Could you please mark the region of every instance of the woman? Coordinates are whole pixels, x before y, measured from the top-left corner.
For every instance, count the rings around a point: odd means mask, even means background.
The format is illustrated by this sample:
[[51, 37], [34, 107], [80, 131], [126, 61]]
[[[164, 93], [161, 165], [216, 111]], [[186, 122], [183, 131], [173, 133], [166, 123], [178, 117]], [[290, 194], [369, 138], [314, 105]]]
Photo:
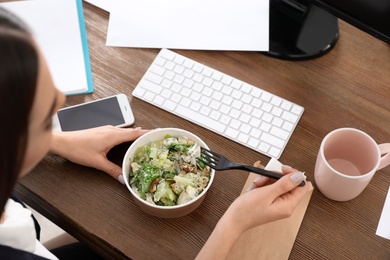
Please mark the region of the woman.
[[[30, 212], [11, 199], [12, 191], [18, 178], [26, 174], [49, 152], [57, 154], [77, 163], [103, 170], [121, 182], [121, 168], [107, 160], [106, 154], [115, 145], [137, 138], [148, 131], [139, 129], [123, 129], [109, 126], [74, 132], [52, 132], [51, 127], [52, 116], [64, 104], [64, 96], [55, 88], [44, 57], [26, 28], [16, 17], [0, 8], [0, 119], [2, 123], [0, 142], [0, 212], [4, 212], [0, 222], [0, 258], [25, 259], [57, 259], [37, 241]], [[297, 187], [300, 182], [305, 179], [304, 174], [289, 167], [282, 167], [286, 176], [274, 183], [265, 176], [253, 183], [251, 190], [233, 202], [218, 224], [198, 256], [199, 259], [221, 259], [226, 257], [239, 235], [253, 227], [291, 215], [296, 206], [308, 190], [308, 185]], [[14, 234], [6, 228], [13, 220], [23, 227]], [[12, 236], [13, 240], [6, 236]]]
[[[42, 249], [40, 244], [36, 244], [34, 227], [31, 213], [13, 200], [9, 200], [11, 193], [18, 178], [26, 174], [50, 151], [77, 163], [97, 168], [110, 174], [120, 181], [121, 168], [107, 159], [106, 154], [114, 145], [133, 140], [147, 131], [139, 129], [124, 129], [108, 126], [85, 131], [71, 132], [51, 132], [52, 115], [64, 104], [65, 96], [55, 88], [45, 60], [34, 41], [21, 21], [11, 14], [0, 8], [0, 119], [2, 123], [0, 141], [0, 212], [1, 216], [0, 233], [0, 258], [8, 257], [14, 259], [20, 256], [27, 256], [26, 252], [42, 254], [50, 258], [54, 258], [46, 250]], [[21, 230], [9, 229], [16, 223]], [[5, 214], [1, 214], [4, 210], [7, 202], [7, 209]]]

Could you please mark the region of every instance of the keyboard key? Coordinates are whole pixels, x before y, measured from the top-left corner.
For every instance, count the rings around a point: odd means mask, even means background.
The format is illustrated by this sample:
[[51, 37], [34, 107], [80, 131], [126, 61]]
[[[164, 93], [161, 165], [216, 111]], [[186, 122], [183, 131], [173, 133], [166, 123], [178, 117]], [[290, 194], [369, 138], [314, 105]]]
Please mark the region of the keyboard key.
[[217, 101], [220, 101], [222, 99], [223, 95], [223, 94], [217, 91], [214, 91], [212, 95], [212, 98]]
[[154, 82], [149, 82], [148, 84], [147, 82], [147, 87], [143, 87], [146, 89], [146, 88], [150, 91], [151, 91], [156, 94], [160, 94], [161, 93], [163, 89], [160, 85], [156, 84], [152, 83]]
[[192, 118], [197, 118], [198, 122], [201, 122], [198, 124], [200, 124], [205, 127], [210, 128], [215, 131], [219, 133], [223, 133], [226, 127], [226, 126], [217, 121], [210, 118], [206, 116], [204, 116], [189, 109], [180, 105], [178, 105], [176, 112], [177, 113], [182, 116], [188, 120], [193, 121]]
[[154, 65], [156, 66], [151, 66], [150, 70], [154, 73], [161, 76], [164, 75], [164, 74], [166, 70], [166, 69], [160, 66]]
[[165, 78], [165, 80], [164, 78], [161, 84], [161, 86], [165, 89], [169, 89], [172, 84], [172, 81]]
[[166, 49], [162, 49], [134, 90], [132, 95], [176, 115], [247, 147], [271, 157], [279, 158], [288, 142], [304, 111], [303, 107], [273, 94], [190, 59]]
[[192, 102], [190, 106], [190, 110], [191, 109], [194, 111], [199, 111], [199, 110], [201, 106], [201, 104], [196, 102]]
[[[274, 117], [272, 123], [274, 125], [280, 128], [282, 127], [283, 121], [282, 119], [278, 117]], [[290, 130], [285, 129], [288, 131]]]
[[272, 105], [269, 103], [263, 103], [263, 105], [261, 107], [262, 110], [267, 112], [271, 112], [272, 108]]
[[270, 133], [284, 140], [285, 140], [289, 137], [289, 133], [286, 131], [277, 127], [274, 127], [274, 125], [271, 129]]
[[251, 146], [253, 148], [257, 148], [258, 144], [259, 144], [259, 140], [252, 137], [251, 136], [248, 142], [249, 146]]
[[234, 79], [230, 81], [230, 85], [228, 82], [227, 84], [232, 86], [232, 87], [236, 89], [240, 89], [242, 85], [242, 82], [238, 80]]
[[258, 149], [264, 153], [268, 154], [268, 152], [271, 146], [270, 145], [270, 144], [264, 142], [260, 142], [260, 146], [259, 144]]
[[293, 130], [294, 126], [292, 123], [285, 121], [283, 124], [282, 128], [287, 131], [291, 132]]
[[195, 72], [201, 73], [203, 69], [204, 66], [198, 63], [196, 63], [193, 68]]
[[223, 75], [221, 72], [215, 71], [214, 72], [212, 75], [212, 78], [217, 81], [220, 81], [222, 79]]
[[180, 92], [180, 94], [186, 97], [189, 97], [191, 94], [191, 89], [184, 87], [183, 87]]
[[280, 97], [274, 96], [273, 96], [271, 100], [271, 104], [275, 105], [276, 106], [280, 106], [281, 102], [282, 104], [282, 99]]
[[156, 96], [153, 101], [155, 103], [158, 105], [162, 105], [165, 100], [162, 96]]
[[133, 91], [133, 95], [136, 96], [143, 97], [145, 93], [145, 89], [140, 86], [138, 87]]
[[222, 112], [226, 114], [229, 114], [231, 109], [231, 107], [227, 105], [223, 104], [222, 103], [220, 110]]
[[192, 79], [197, 82], [199, 83], [202, 82], [203, 78], [203, 75], [202, 75], [198, 73], [194, 73], [194, 75]]
[[235, 129], [239, 129], [239, 128], [241, 124], [241, 123], [240, 121], [236, 119], [232, 119], [231, 123], [230, 124], [231, 127]]
[[283, 140], [272, 135], [267, 133], [263, 133], [261, 136], [261, 140], [268, 143], [268, 144], [273, 145], [279, 148], [282, 148], [284, 144], [284, 142]]
[[244, 83], [241, 88], [241, 90], [245, 93], [250, 93], [250, 92], [252, 88], [252, 86], [248, 84]]
[[272, 157], [279, 158], [281, 150], [274, 147], [270, 147], [272, 148], [269, 150], [269, 153]]
[[173, 70], [175, 66], [175, 63], [171, 62], [172, 61], [167, 61], [164, 66], [167, 70]]
[[213, 82], [211, 87], [215, 90], [220, 91], [224, 85], [220, 82], [216, 81]]
[[283, 111], [281, 108], [277, 107], [273, 107], [271, 113], [275, 116], [280, 117]]
[[[191, 99], [184, 97], [183, 96], [180, 100], [180, 104], [184, 106], [185, 107], [189, 107], [191, 105], [192, 101]], [[177, 103], [179, 102], [175, 100], [176, 104]], [[196, 101], [195, 103], [197, 103]]]
[[233, 107], [237, 109], [240, 109], [242, 107], [243, 103], [239, 100], [233, 100], [232, 105], [231, 103], [232, 107]]
[[202, 104], [208, 106], [206, 105], [210, 105], [209, 104], [211, 100], [212, 99], [206, 96], [203, 96], [201, 97], [199, 102]]
[[194, 64], [194, 61], [188, 59], [187, 58], [184, 62], [183, 66], [189, 69], [193, 69], [192, 68]]
[[292, 108], [292, 103], [288, 101], [284, 100], [282, 103], [281, 108], [283, 108], [285, 110], [290, 110], [291, 106]]
[[[168, 89], [163, 89], [162, 93], [161, 91], [161, 96], [167, 99], [169, 99], [172, 94], [172, 91]], [[141, 96], [144, 94], [140, 94], [136, 93], [135, 94], [137, 94]], [[142, 89], [140, 88], [139, 88], [140, 90]], [[133, 92], [133, 96], [134, 94]]]
[[154, 73], [150, 73], [146, 76], [145, 80], [146, 79], [156, 84], [160, 84], [162, 82], [163, 78], [160, 76]]
[[170, 111], [173, 111], [175, 109], [176, 105], [176, 103], [171, 101], [172, 100], [165, 100], [165, 103], [164, 101], [163, 107]]
[[253, 107], [247, 104], [244, 104], [242, 108], [242, 110], [244, 113], [251, 114], [251, 113], [253, 109]]
[[242, 101], [245, 103], [249, 104], [251, 102], [252, 98], [252, 96], [248, 94], [244, 94], [242, 97]]
[[175, 73], [171, 71], [166, 70], [166, 71], [163, 76], [164, 76], [165, 79], [172, 81], [175, 75]]
[[234, 118], [238, 119], [240, 115], [240, 111], [236, 109], [232, 108], [234, 109], [231, 109], [229, 115]]
[[261, 121], [254, 117], [252, 117], [249, 124], [254, 127], [256, 128], [259, 127], [259, 126], [261, 122]]
[[228, 127], [225, 133], [228, 137], [235, 139], [236, 139], [237, 135], [238, 137], [239, 131], [237, 131], [237, 130], [230, 127]]
[[231, 119], [232, 118], [226, 115], [222, 114], [220, 120], [220, 122], [226, 125], [228, 125], [230, 123]]
[[162, 49], [162, 50], [159, 54], [160, 56], [166, 58], [164, 59], [170, 60], [172, 61], [176, 55], [175, 53], [170, 51], [166, 49]]
[[252, 128], [251, 132], [250, 133], [251, 136], [257, 139], [259, 139], [260, 136], [262, 132], [258, 129], [256, 128]]
[[272, 96], [271, 94], [267, 92], [263, 92], [260, 98], [264, 101], [266, 102], [270, 102], [270, 101], [272, 97]]
[[149, 91], [146, 91], [145, 95], [144, 96], [146, 100], [150, 101], [154, 99], [155, 95], [155, 94]]
[[208, 116], [210, 114], [211, 110], [209, 107], [203, 106], [202, 106], [200, 110], [200, 113], [205, 116]]
[[217, 110], [220, 108], [221, 104], [220, 102], [214, 99], [212, 101], [211, 99], [210, 106], [211, 108]]
[[192, 78], [194, 74], [194, 71], [187, 69], [186, 69], [183, 74], [183, 76], [185, 76], [187, 78]]
[[227, 105], [231, 105], [232, 101], [234, 100], [233, 97], [228, 96], [224, 96], [222, 99], [222, 102]]
[[261, 96], [262, 92], [261, 90], [257, 88], [253, 88], [251, 91], [251, 95], [256, 98], [259, 98]]
[[241, 143], [246, 143], [248, 141], [249, 137], [248, 135], [241, 133], [240, 133], [238, 137], [238, 141], [243, 142]]
[[217, 111], [213, 110], [210, 112], [210, 117], [215, 120], [219, 120], [219, 119], [221, 115], [221, 113]]
[[248, 134], [250, 132], [251, 128], [248, 124], [241, 124], [240, 131], [243, 133]]
[[175, 63], [180, 65], [183, 64], [184, 60], [185, 60], [184, 57], [177, 55], [174, 57], [174, 61]]
[[213, 91], [210, 87], [204, 87], [202, 93], [205, 95], [210, 97], [212, 95]]
[[202, 69], [202, 74], [207, 77], [210, 78], [213, 73], [213, 70], [207, 67], [204, 67], [203, 71]]
[[221, 82], [226, 85], [230, 85], [232, 81], [232, 77], [228, 76], [229, 75], [224, 75], [222, 78]]
[[184, 86], [188, 88], [192, 88], [192, 86], [194, 83], [194, 81], [190, 79], [185, 79], [183, 83], [183, 87]]
[[165, 58], [159, 56], [155, 59], [154, 64], [155, 64], [159, 66], [163, 66], [166, 60]]
[[287, 111], [284, 111], [282, 115], [282, 118], [292, 123], [296, 123], [298, 120], [299, 119], [298, 116], [295, 115]]
[[291, 110], [291, 112], [297, 115], [299, 115], [303, 112], [303, 108], [299, 106], [295, 105], [294, 105]]

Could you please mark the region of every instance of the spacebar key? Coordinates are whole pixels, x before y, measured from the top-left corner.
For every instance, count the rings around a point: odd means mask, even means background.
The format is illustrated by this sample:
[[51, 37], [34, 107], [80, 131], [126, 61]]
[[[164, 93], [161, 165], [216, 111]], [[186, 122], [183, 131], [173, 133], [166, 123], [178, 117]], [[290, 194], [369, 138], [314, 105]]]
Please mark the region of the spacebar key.
[[[218, 133], [223, 133], [226, 127], [225, 125], [217, 121], [203, 115], [188, 108], [181, 105], [178, 105], [175, 110], [175, 114], [176, 113], [181, 116], [190, 121], [200, 125], [206, 128], [207, 129], [214, 131]], [[196, 120], [195, 121], [192, 119], [196, 118]]]

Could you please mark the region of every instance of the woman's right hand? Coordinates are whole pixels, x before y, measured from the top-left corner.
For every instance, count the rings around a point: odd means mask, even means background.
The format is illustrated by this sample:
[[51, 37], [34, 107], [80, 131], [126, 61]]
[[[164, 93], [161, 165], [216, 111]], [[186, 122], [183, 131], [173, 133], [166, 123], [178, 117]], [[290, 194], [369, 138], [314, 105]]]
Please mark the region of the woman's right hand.
[[237, 198], [231, 205], [222, 217], [204, 246], [198, 255], [196, 259], [225, 259], [228, 255], [235, 242], [242, 233], [254, 227], [291, 216], [299, 202], [300, 202], [311, 187], [310, 182], [303, 186], [297, 186], [307, 177], [302, 173], [292, 168], [284, 166], [281, 171], [286, 175], [277, 181], [262, 176], [254, 182], [251, 189]]
[[278, 181], [262, 176], [255, 181], [251, 190], [248, 191], [236, 199], [229, 208], [225, 215], [230, 218], [237, 228], [243, 232], [251, 228], [270, 222], [291, 216], [298, 204], [310, 188], [312, 184], [308, 183], [302, 187], [298, 185], [307, 178], [304, 173], [290, 167], [283, 166], [282, 171], [285, 176]]

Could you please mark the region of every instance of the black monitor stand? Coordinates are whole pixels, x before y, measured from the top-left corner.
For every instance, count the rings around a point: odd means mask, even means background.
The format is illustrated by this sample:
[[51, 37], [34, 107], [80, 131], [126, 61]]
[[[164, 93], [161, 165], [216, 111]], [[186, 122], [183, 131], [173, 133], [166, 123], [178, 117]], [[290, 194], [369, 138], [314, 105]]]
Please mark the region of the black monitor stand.
[[319, 57], [331, 50], [334, 46], [338, 37], [338, 21], [336, 17], [314, 5], [304, 2], [304, 0], [270, 0], [270, 27], [269, 52], [262, 52], [266, 55], [281, 59], [294, 60], [305, 60]]

